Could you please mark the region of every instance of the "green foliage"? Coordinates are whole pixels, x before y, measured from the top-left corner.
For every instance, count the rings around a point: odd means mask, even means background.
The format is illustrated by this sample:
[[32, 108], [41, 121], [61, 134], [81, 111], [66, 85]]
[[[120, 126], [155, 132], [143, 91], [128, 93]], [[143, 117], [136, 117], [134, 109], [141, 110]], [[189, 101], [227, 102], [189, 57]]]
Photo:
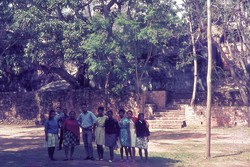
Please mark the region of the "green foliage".
[[[6, 65], [11, 65], [14, 69], [17, 65], [19, 70], [28, 69], [32, 66], [43, 65], [50, 67], [64, 67], [64, 63], [68, 63], [72, 62], [79, 67], [84, 63], [88, 65], [87, 72], [87, 77], [97, 84], [99, 89], [108, 89], [109, 93], [119, 95], [124, 95], [128, 92], [140, 89], [142, 85], [147, 86], [152, 85], [151, 80], [162, 73], [170, 70], [172, 65], [168, 63], [169, 59], [168, 54], [172, 56], [175, 48], [167, 46], [168, 40], [172, 39], [180, 31], [180, 20], [177, 16], [177, 9], [173, 1], [161, 1], [157, 0], [149, 1], [131, 1], [126, 4], [121, 4], [121, 10], [117, 10], [113, 8], [104, 12], [102, 10], [108, 8], [104, 4], [98, 7], [102, 12], [94, 11], [96, 4], [102, 4], [100, 0], [90, 2], [90, 14], [86, 3], [85, 6], [81, 1], [75, 0], [70, 1], [64, 0], [57, 1], [53, 0], [27, 0], [25, 1], [15, 1], [11, 2], [11, 7], [5, 4], [6, 9], [11, 10], [11, 16], [13, 16], [13, 22], [9, 26], [16, 36], [13, 37], [20, 43], [23, 52], [6, 60]], [[142, 84], [137, 86], [138, 81]], [[163, 82], [164, 78], [158, 82]], [[129, 8], [125, 7], [129, 4]], [[7, 62], [13, 62], [12, 64]]]

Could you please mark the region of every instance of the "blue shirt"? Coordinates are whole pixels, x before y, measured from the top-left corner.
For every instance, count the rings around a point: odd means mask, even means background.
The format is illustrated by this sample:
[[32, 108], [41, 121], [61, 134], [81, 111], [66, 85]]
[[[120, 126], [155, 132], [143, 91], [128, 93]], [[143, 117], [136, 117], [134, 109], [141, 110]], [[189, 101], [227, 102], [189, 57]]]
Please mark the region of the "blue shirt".
[[54, 120], [55, 118], [58, 122], [60, 118], [64, 116], [64, 113], [62, 112], [58, 112], [54, 118]]
[[51, 119], [53, 120], [46, 120], [45, 123], [45, 132], [54, 134], [58, 134], [58, 124], [56, 119]]
[[87, 111], [86, 114], [82, 112], [78, 117], [77, 120], [79, 125], [83, 128], [87, 128], [92, 126], [97, 122], [97, 118], [91, 111]]

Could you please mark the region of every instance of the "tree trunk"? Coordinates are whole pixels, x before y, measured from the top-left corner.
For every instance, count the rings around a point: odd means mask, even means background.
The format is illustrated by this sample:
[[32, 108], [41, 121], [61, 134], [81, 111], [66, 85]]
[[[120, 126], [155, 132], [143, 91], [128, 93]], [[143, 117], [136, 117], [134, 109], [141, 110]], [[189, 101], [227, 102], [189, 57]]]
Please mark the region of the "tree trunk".
[[[230, 73], [236, 86], [239, 88], [239, 93], [240, 91], [241, 98], [244, 104], [244, 105], [248, 106], [249, 102], [249, 100], [248, 95], [247, 95], [249, 91], [248, 90], [248, 85], [247, 85], [249, 81], [245, 76], [246, 79], [243, 78], [239, 79], [236, 74], [235, 70], [235, 66], [232, 62], [225, 54], [220, 45], [221, 44], [219, 44], [214, 40], [213, 39], [213, 44], [215, 45], [218, 50], [220, 54], [223, 58], [228, 66], [230, 70]], [[230, 54], [232, 54], [230, 50], [230, 47], [229, 50]], [[243, 80], [240, 82], [238, 81]]]
[[46, 65], [41, 65], [36, 67], [39, 69], [45, 71], [45, 73], [54, 73], [58, 75], [63, 79], [68, 82], [72, 87], [73, 85], [73, 88], [79, 88], [80, 86], [80, 85], [76, 78], [68, 73], [65, 69], [61, 68], [54, 67], [44, 66]]
[[197, 71], [198, 70], [197, 65], [197, 58], [196, 51], [195, 42], [192, 23], [191, 16], [189, 16], [189, 28], [191, 37], [192, 47], [192, 51], [194, 58], [194, 78], [193, 89], [192, 96], [190, 104], [190, 106], [194, 107], [196, 97], [197, 87], [197, 82], [198, 78]]
[[110, 72], [108, 72], [106, 73], [105, 86], [105, 108], [109, 109], [108, 108], [110, 107], [110, 103], [109, 88], [109, 82]]
[[212, 66], [212, 45], [211, 28], [211, 0], [207, 0], [207, 33], [208, 51], [208, 59], [207, 76], [207, 109], [206, 114], [207, 118], [206, 133], [206, 158], [210, 158], [211, 154], [210, 155], [211, 145], [211, 95], [211, 90], [212, 90], [211, 86]]

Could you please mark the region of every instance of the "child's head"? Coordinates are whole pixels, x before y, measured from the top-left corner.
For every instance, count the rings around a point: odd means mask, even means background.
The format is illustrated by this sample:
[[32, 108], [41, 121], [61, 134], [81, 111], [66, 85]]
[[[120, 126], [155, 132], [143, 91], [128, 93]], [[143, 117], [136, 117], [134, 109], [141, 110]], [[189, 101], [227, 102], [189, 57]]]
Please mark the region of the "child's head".
[[56, 113], [54, 110], [50, 110], [49, 115], [49, 120], [51, 120], [55, 117]]
[[138, 116], [139, 121], [140, 120], [144, 120], [144, 113], [139, 113]]
[[131, 119], [133, 115], [132, 111], [130, 110], [128, 110], [127, 113], [127, 118]]
[[124, 109], [120, 109], [118, 113], [121, 119], [122, 117], [123, 119], [125, 112], [125, 110]]
[[113, 114], [113, 111], [112, 110], [108, 110], [107, 113], [106, 113], [109, 118], [112, 118]]
[[101, 106], [99, 107], [98, 108], [98, 115], [103, 115], [104, 109], [105, 108]]
[[76, 115], [75, 111], [70, 111], [69, 116], [72, 120], [74, 117], [75, 119]]

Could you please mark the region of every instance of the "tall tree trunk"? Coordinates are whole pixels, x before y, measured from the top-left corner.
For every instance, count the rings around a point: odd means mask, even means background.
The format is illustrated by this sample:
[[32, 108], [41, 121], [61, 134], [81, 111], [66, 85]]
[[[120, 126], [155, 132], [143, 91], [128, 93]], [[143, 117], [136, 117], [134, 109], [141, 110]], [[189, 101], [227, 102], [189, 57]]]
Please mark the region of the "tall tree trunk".
[[[248, 90], [246, 86], [248, 79], [247, 81], [247, 77], [245, 77], [246, 79], [245, 84], [240, 83], [237, 75], [235, 71], [235, 68], [231, 68], [233, 67], [229, 68], [231, 69], [231, 74], [233, 78], [235, 83], [239, 89], [242, 100], [244, 104], [244, 105], [248, 106], [249, 101], [248, 94]], [[227, 40], [227, 47], [229, 51], [229, 54], [233, 56], [233, 58], [235, 54], [232, 52], [230, 44], [229, 44]]]
[[210, 158], [211, 154], [210, 155], [211, 145], [211, 96], [212, 86], [211, 82], [212, 70], [212, 44], [211, 27], [211, 0], [207, 0], [207, 33], [208, 51], [208, 59], [207, 76], [207, 109], [206, 114], [207, 118], [206, 133], [206, 158]]
[[191, 16], [189, 16], [189, 29], [191, 37], [192, 47], [192, 51], [194, 58], [194, 78], [193, 89], [192, 96], [190, 104], [190, 106], [194, 107], [196, 97], [197, 87], [198, 74], [197, 71], [198, 70], [197, 65], [197, 60], [196, 49], [194, 35], [193, 30], [192, 26], [193, 27], [192, 23]]
[[110, 72], [108, 72], [106, 73], [105, 86], [105, 108], [107, 108], [107, 110], [110, 106], [110, 102], [109, 87], [109, 82]]
[[[235, 66], [231, 60], [229, 60], [229, 59], [225, 54], [220, 45], [221, 44], [219, 44], [214, 40], [213, 39], [213, 44], [215, 45], [223, 59], [224, 59], [230, 70], [230, 73], [236, 86], [239, 88], [239, 93], [240, 91], [241, 98], [244, 104], [245, 105], [247, 106], [249, 102], [249, 99], [247, 93], [248, 95], [248, 82], [249, 82], [247, 78], [245, 77], [240, 79], [244, 81], [238, 82], [241, 80], [237, 77]], [[228, 47], [229, 50], [229, 54], [232, 54], [230, 47]], [[247, 79], [244, 79], [245, 78]]]

